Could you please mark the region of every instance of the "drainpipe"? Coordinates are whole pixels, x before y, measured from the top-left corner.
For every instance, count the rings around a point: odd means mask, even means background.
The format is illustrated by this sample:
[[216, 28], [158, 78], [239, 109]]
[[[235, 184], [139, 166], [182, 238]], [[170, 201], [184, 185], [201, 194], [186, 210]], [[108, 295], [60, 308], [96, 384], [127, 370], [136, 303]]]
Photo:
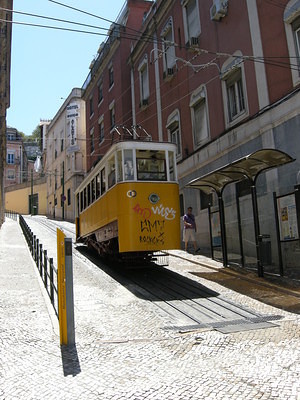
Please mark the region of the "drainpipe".
[[[136, 118], [135, 101], [135, 93], [134, 76], [134, 70], [132, 66], [131, 71], [131, 91], [132, 109], [132, 120], [133, 126], [136, 126]], [[133, 128], [133, 133], [135, 139], [135, 131]]]
[[155, 78], [156, 96], [157, 112], [158, 132], [158, 137], [159, 143], [163, 141], [162, 120], [161, 104], [160, 83], [159, 71], [158, 54], [157, 38], [157, 34], [155, 32], [154, 37], [154, 49], [155, 69]]

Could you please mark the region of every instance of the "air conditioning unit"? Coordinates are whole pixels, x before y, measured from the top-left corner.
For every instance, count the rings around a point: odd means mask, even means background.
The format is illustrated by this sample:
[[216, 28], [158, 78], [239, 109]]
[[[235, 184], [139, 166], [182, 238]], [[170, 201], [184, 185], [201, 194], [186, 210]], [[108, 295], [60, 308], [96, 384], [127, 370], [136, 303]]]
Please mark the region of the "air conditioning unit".
[[228, 4], [228, 0], [214, 0], [212, 7], [210, 9], [210, 14], [211, 20], [218, 21], [222, 18], [227, 15]]

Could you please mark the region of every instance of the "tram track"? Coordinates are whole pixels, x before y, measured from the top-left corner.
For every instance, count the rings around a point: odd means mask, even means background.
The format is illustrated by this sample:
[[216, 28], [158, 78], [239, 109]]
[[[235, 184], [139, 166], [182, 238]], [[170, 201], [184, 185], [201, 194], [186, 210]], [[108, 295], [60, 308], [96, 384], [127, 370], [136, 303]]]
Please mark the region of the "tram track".
[[225, 332], [229, 329], [233, 331], [249, 329], [264, 328], [274, 326], [270, 321], [281, 319], [280, 315], [264, 315], [235, 302], [199, 283], [192, 279], [190, 279], [168, 269], [155, 266], [144, 266], [132, 268], [124, 268], [120, 266], [105, 264], [94, 255], [86, 250], [83, 254], [98, 267], [103, 270], [124, 287], [130, 291], [137, 297], [147, 301], [156, 308], [166, 321], [166, 329], [174, 329], [181, 331], [199, 329], [218, 329]]
[[[184, 276], [169, 269], [151, 265], [132, 268], [125, 268], [119, 264], [109, 264], [85, 247], [76, 247], [72, 236], [75, 258], [75, 263], [82, 263], [82, 268], [90, 266], [99, 268], [130, 291], [137, 297], [146, 301], [159, 312], [166, 322], [166, 328], [182, 331], [193, 329], [218, 329], [223, 332], [270, 327], [275, 325], [269, 322], [282, 317], [271, 315], [263, 315], [229, 299], [224, 295], [214, 291], [193, 279]], [[34, 224], [38, 223], [44, 232], [50, 232], [53, 242], [57, 227], [74, 236], [74, 231], [58, 221], [40, 220], [34, 219]]]

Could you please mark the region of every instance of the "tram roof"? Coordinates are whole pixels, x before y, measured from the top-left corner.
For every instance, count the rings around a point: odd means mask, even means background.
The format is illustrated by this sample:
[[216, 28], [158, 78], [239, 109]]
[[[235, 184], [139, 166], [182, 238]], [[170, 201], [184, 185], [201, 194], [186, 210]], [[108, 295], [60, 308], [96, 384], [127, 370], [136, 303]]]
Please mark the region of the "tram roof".
[[221, 194], [226, 185], [246, 179], [249, 179], [254, 185], [257, 178], [261, 172], [273, 168], [295, 161], [296, 160], [281, 150], [271, 149], [261, 149], [226, 165], [208, 174], [199, 177], [189, 182], [185, 187], [188, 187], [199, 189], [207, 193], [211, 193], [213, 189], [219, 194]]
[[133, 140], [121, 140], [117, 142], [114, 142], [110, 148], [105, 154], [97, 163], [86, 175], [84, 179], [78, 187], [76, 188], [75, 193], [79, 192], [85, 185], [89, 180], [94, 178], [99, 172], [99, 168], [101, 168], [110, 157], [117, 151], [123, 149], [136, 149], [154, 151], [165, 150], [176, 151], [176, 144], [169, 142], [158, 142], [150, 140], [131, 139]]

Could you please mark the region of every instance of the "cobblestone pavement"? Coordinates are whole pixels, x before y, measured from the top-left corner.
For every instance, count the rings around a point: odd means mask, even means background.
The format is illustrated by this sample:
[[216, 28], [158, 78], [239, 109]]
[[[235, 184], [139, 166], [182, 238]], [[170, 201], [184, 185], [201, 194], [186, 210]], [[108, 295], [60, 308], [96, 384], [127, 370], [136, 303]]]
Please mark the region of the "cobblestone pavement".
[[[18, 224], [7, 218], [0, 231], [0, 400], [25, 399], [83, 399], [118, 400], [133, 399], [137, 400], [238, 399], [277, 399], [300, 400], [300, 328], [299, 314], [284, 311], [227, 288], [218, 283], [193, 274], [208, 271], [201, 264], [194, 264], [194, 260], [205, 261], [215, 268], [221, 268], [220, 264], [204, 258], [189, 256], [192, 262], [183, 257], [170, 257], [170, 269], [188, 277], [233, 300], [262, 313], [281, 315], [282, 319], [274, 322], [274, 327], [227, 334], [205, 329], [181, 333], [177, 331], [164, 329], [167, 324], [165, 319], [150, 302], [137, 297], [129, 290], [97, 267], [74, 260], [74, 288], [76, 335], [76, 346], [69, 348], [60, 346], [57, 325], [38, 274]], [[46, 241], [46, 232], [32, 230], [42, 242]], [[51, 247], [49, 236], [46, 247]], [[173, 254], [181, 256], [182, 251]]]

